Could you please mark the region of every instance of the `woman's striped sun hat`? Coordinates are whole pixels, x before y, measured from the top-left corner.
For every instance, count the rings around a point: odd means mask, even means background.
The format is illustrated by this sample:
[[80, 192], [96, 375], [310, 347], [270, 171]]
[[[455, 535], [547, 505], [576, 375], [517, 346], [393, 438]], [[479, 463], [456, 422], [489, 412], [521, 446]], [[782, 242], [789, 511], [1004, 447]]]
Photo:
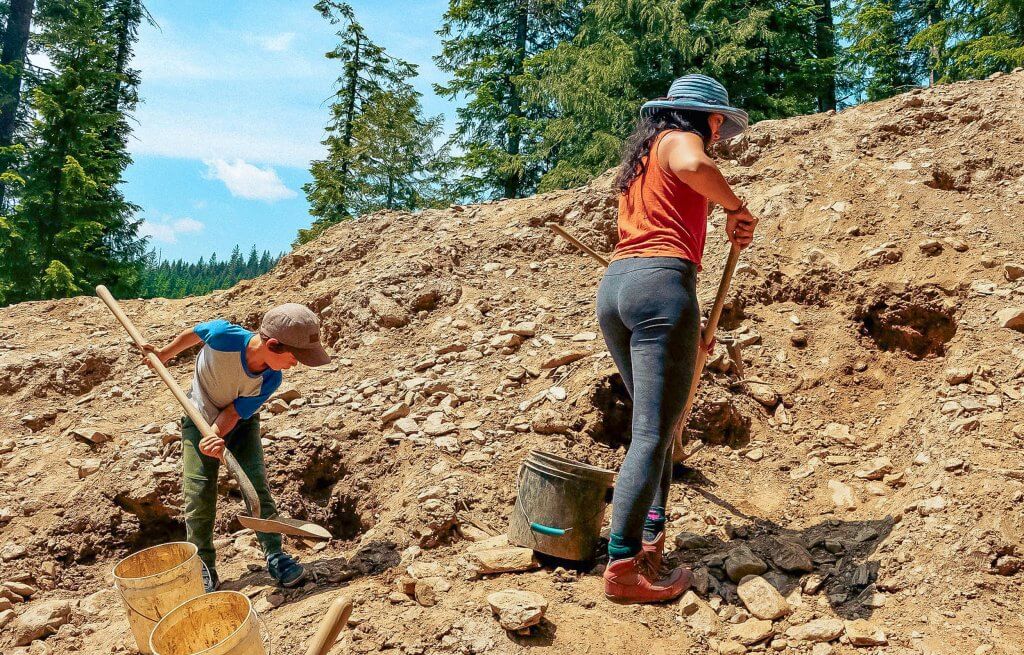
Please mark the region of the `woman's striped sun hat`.
[[720, 139], [725, 140], [741, 134], [748, 126], [748, 114], [743, 110], [730, 106], [728, 94], [725, 88], [715, 79], [701, 74], [688, 74], [673, 81], [666, 97], [648, 101], [641, 107], [641, 116], [646, 117], [659, 109], [681, 109], [723, 114], [725, 120], [720, 130]]

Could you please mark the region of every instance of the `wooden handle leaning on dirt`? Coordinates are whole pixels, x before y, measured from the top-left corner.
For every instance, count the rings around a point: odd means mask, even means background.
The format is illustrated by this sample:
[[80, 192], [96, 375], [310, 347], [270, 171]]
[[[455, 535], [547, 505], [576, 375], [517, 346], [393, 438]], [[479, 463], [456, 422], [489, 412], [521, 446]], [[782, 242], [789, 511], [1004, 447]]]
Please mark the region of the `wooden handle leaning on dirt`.
[[594, 259], [605, 267], [609, 266], [609, 261], [604, 257], [584, 244], [566, 231], [558, 223], [546, 223], [550, 229], [570, 243]]
[[674, 429], [673, 461], [678, 463], [684, 461], [698, 451], [700, 447], [687, 454], [683, 452], [682, 436], [693, 406], [700, 379], [708, 357], [707, 348], [714, 340], [717, 329], [734, 272], [738, 262], [740, 250], [736, 245], [732, 245], [728, 257], [725, 268], [707, 323], [701, 335], [701, 343], [698, 349], [694, 374], [691, 383], [684, 409]]
[[346, 595], [341, 595], [332, 603], [324, 617], [317, 631], [310, 641], [305, 655], [326, 655], [335, 643], [340, 632], [346, 625], [352, 610], [353, 604], [351, 598]]
[[[160, 360], [154, 353], [145, 352], [146, 359], [171, 392], [198, 429], [203, 437], [216, 436], [209, 424], [198, 410], [189, 400], [183, 391]], [[225, 447], [224, 454], [224, 461], [231, 473], [238, 483], [251, 515], [259, 517], [261, 508], [255, 489], [233, 455]], [[100, 284], [96, 289], [97, 295], [123, 326], [140, 350], [147, 342], [106, 287]]]

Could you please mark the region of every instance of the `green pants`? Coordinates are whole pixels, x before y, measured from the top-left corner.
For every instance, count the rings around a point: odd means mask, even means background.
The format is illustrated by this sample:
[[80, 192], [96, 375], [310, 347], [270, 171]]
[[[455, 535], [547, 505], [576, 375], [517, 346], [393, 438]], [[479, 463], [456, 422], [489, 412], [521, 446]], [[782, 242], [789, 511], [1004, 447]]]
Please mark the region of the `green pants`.
[[[216, 516], [217, 482], [220, 460], [202, 454], [199, 449], [201, 434], [193, 422], [186, 416], [182, 418], [183, 473], [183, 493], [186, 505], [185, 514], [187, 540], [197, 546], [199, 556], [209, 569], [215, 570], [215, 551], [213, 543], [214, 525]], [[226, 446], [234, 455], [243, 471], [247, 474], [258, 496], [261, 507], [261, 518], [268, 518], [276, 514], [277, 510], [268, 488], [260, 432], [259, 418], [257, 414], [250, 418], [239, 421], [234, 429], [225, 438]], [[278, 534], [257, 532], [257, 537], [265, 554], [269, 556], [282, 551], [282, 537]]]

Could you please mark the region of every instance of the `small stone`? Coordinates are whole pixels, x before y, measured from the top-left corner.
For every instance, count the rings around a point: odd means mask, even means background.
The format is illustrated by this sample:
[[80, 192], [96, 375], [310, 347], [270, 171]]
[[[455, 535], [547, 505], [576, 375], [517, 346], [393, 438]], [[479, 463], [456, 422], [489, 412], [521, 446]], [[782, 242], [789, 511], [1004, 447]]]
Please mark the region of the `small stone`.
[[811, 653], [813, 655], [832, 655], [834, 649], [832, 645], [828, 643], [820, 642], [813, 645]]
[[536, 412], [531, 422], [531, 427], [535, 433], [546, 435], [555, 434], [563, 434], [569, 432], [569, 426], [560, 413], [550, 409], [541, 409]]
[[518, 631], [539, 624], [548, 608], [548, 601], [541, 595], [530, 591], [512, 590], [504, 590], [489, 594], [486, 600], [503, 628], [510, 631]]
[[78, 478], [83, 479], [99, 471], [101, 467], [101, 461], [97, 459], [86, 459], [81, 461], [77, 470]]
[[113, 437], [108, 433], [99, 430], [88, 428], [76, 428], [69, 433], [77, 440], [96, 445], [102, 444], [112, 440]]
[[926, 516], [943, 511], [946, 507], [946, 502], [942, 496], [934, 496], [934, 497], [924, 500], [917, 504], [917, 510], [920, 515]]
[[442, 577], [428, 577], [416, 580], [414, 587], [414, 597], [418, 604], [424, 607], [432, 607], [438, 603], [441, 594], [445, 593], [451, 589], [451, 585], [447, 580]]
[[787, 614], [792, 610], [784, 597], [765, 579], [757, 575], [752, 575], [743, 579], [737, 588], [737, 593], [747, 609], [754, 616], [760, 619], [774, 620]]
[[383, 424], [386, 424], [401, 418], [408, 416], [410, 412], [410, 406], [403, 402], [395, 405], [390, 408], [380, 417]]
[[973, 379], [974, 372], [972, 369], [965, 367], [952, 367], [945, 370], [945, 379], [948, 384], [952, 385], [956, 385], [969, 382]]
[[1004, 275], [1008, 281], [1015, 281], [1024, 277], [1024, 264], [1014, 263], [1005, 263], [1003, 269]]
[[775, 539], [770, 556], [774, 564], [783, 571], [792, 572], [810, 572], [814, 570], [814, 563], [806, 548], [800, 544], [788, 539]]
[[752, 575], [757, 576], [767, 571], [767, 566], [765, 562], [754, 554], [746, 545], [740, 545], [729, 553], [724, 563], [727, 574], [732, 581], [737, 582], [748, 576]]
[[731, 629], [730, 634], [731, 638], [745, 645], [749, 646], [763, 641], [773, 636], [774, 631], [772, 622], [768, 620], [748, 619], [748, 620], [738, 624]]
[[395, 421], [393, 427], [399, 431], [406, 435], [412, 434], [420, 431], [419, 425], [417, 423], [413, 418], [405, 417]]
[[933, 239], [927, 239], [919, 242], [918, 246], [921, 252], [929, 256], [934, 256], [940, 254], [944, 248], [940, 241]]
[[838, 509], [852, 510], [857, 507], [858, 502], [851, 487], [845, 484], [836, 480], [828, 480], [828, 486], [832, 500]]
[[725, 640], [718, 643], [717, 652], [718, 650], [719, 655], [744, 655], [747, 651], [746, 647], [737, 641], [733, 640]]
[[996, 319], [1000, 327], [1017, 331], [1024, 332], [1024, 308], [1008, 308], [997, 312]]
[[786, 637], [797, 641], [814, 642], [826, 642], [839, 638], [844, 632], [843, 620], [831, 618], [819, 618], [800, 625], [795, 625], [786, 630]]
[[16, 618], [13, 624], [12, 631], [15, 646], [25, 646], [37, 639], [41, 639], [57, 632], [60, 627], [70, 621], [73, 607], [72, 601], [64, 600], [55, 600], [35, 603], [28, 606], [24, 612]]
[[885, 633], [879, 627], [864, 618], [845, 622], [845, 634], [851, 644], [855, 646], [879, 646], [888, 644]]
[[869, 480], [879, 480], [892, 471], [893, 466], [890, 458], [886, 457], [873, 458], [868, 462], [868, 466], [864, 469], [856, 471], [854, 475], [859, 478]]
[[508, 547], [479, 550], [466, 554], [472, 568], [477, 575], [483, 575], [531, 570], [539, 567], [539, 563], [535, 559], [533, 550], [528, 548], [510, 546]]
[[849, 426], [837, 423], [828, 423], [823, 430], [825, 436], [844, 445], [855, 446], [857, 445], [851, 434]]
[[540, 367], [544, 369], [552, 369], [583, 359], [591, 354], [587, 351], [568, 351], [552, 357], [544, 362]]

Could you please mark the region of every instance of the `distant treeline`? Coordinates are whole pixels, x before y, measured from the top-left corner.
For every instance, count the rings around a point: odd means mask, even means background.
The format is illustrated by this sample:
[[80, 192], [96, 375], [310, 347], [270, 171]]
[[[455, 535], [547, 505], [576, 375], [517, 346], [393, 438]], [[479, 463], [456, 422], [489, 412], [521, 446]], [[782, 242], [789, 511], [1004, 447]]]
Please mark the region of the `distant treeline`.
[[200, 295], [232, 286], [241, 280], [259, 276], [273, 268], [281, 256], [273, 256], [265, 249], [261, 256], [254, 244], [247, 258], [241, 254], [240, 248], [236, 246], [227, 260], [219, 261], [215, 252], [208, 259], [202, 258], [197, 262], [186, 262], [180, 259], [174, 261], [162, 260], [154, 250], [147, 255], [141, 282], [140, 296], [148, 298], [153, 297], [178, 298], [194, 295]]

